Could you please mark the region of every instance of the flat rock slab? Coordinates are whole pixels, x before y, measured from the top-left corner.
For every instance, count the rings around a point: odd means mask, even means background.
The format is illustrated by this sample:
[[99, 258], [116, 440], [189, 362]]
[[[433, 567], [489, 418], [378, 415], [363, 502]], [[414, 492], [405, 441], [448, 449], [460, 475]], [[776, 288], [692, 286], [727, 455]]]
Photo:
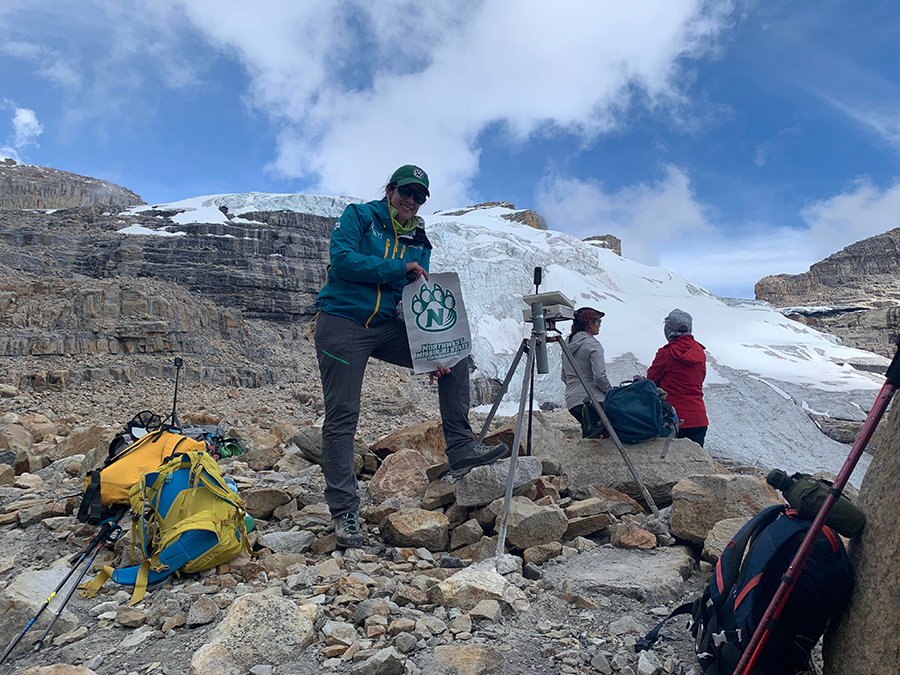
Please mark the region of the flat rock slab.
[[678, 590], [690, 575], [693, 568], [693, 560], [688, 548], [679, 546], [647, 551], [603, 548], [582, 553], [569, 562], [543, 569], [546, 578], [559, 586], [568, 579], [573, 589], [581, 593], [606, 595], [611, 593], [618, 594], [648, 602], [662, 604], [678, 599]]
[[[569, 489], [574, 496], [582, 497], [593, 496], [591, 486], [597, 485], [619, 491], [643, 504], [643, 496], [621, 455], [612, 440], [581, 439], [567, 444], [535, 449], [535, 456], [541, 459], [553, 459], [560, 462], [567, 477]], [[661, 437], [632, 445], [624, 445], [625, 451], [658, 507], [662, 508], [672, 501], [672, 487], [685, 476], [721, 473], [721, 467], [698, 445], [688, 439], [676, 439], [671, 442], [665, 460], [660, 457], [665, 441]]]

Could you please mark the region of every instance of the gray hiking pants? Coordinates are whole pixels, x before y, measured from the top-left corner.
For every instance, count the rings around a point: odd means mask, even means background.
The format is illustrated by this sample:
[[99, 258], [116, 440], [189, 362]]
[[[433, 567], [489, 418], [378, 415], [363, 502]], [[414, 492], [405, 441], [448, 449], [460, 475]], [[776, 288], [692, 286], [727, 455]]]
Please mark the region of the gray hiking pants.
[[[369, 356], [397, 365], [412, 368], [408, 339], [403, 319], [396, 317], [369, 329], [351, 320], [320, 311], [316, 322], [315, 341], [324, 397], [325, 415], [322, 436], [323, 470], [326, 483], [325, 497], [333, 518], [359, 508], [356, 477], [354, 471], [354, 441], [360, 410], [361, 387]], [[439, 402], [448, 461], [454, 462], [468, 453], [475, 443], [468, 417], [470, 399], [468, 362], [464, 359], [438, 380]]]

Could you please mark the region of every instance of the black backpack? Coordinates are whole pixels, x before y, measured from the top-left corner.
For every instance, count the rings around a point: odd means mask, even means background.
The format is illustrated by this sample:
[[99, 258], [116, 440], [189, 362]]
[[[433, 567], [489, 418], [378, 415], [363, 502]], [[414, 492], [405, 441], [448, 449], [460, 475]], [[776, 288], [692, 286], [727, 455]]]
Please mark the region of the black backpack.
[[[810, 521], [802, 520], [795, 510], [776, 505], [761, 511], [744, 526], [726, 547], [702, 596], [696, 601], [681, 606], [634, 645], [636, 651], [650, 648], [657, 639], [659, 631], [666, 621], [679, 614], [691, 614], [690, 630], [695, 639], [695, 647], [704, 675], [732, 675], [778, 587], [786, 570], [811, 525]], [[751, 675], [793, 675], [809, 668], [810, 653], [831, 621], [843, 611], [851, 596], [853, 585], [850, 562], [840, 538], [826, 526], [819, 536], [778, 620], [774, 625]]]
[[606, 393], [604, 403], [604, 411], [621, 442], [632, 444], [661, 436], [674, 437], [677, 432], [677, 415], [672, 405], [661, 399], [654, 381], [647, 379], [638, 380], [615, 388]]

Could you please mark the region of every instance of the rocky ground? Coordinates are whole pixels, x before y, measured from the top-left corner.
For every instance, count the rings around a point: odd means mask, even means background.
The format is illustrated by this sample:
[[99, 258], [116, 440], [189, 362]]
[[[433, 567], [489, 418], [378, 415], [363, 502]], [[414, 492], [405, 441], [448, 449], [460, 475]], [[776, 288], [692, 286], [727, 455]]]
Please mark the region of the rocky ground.
[[[665, 460], [659, 460], [661, 440], [628, 447], [629, 455], [662, 512], [651, 515], [610, 441], [580, 441], [577, 426], [565, 410], [534, 414], [533, 455], [519, 460], [505, 556], [495, 557], [496, 529], [509, 460], [474, 471], [459, 481], [425, 479], [425, 468], [443, 459], [435, 384], [382, 364], [372, 364], [368, 370], [357, 444], [357, 465], [369, 542], [363, 549], [335, 552], [321, 469], [321, 398], [314, 372], [308, 373], [308, 384], [273, 385], [256, 389], [201, 385], [188, 379], [179, 387], [178, 408], [183, 421], [220, 424], [248, 447], [248, 454], [222, 462], [223, 471], [234, 478], [257, 527], [250, 535], [253, 551], [217, 568], [172, 580], [129, 608], [129, 591], [110, 583], [92, 600], [75, 593], [42, 651], [28, 651], [46, 623], [43, 617], [0, 671], [0, 675], [67, 673], [83, 675], [274, 673], [588, 673], [653, 675], [699, 673], [685, 619], [673, 620], [653, 652], [634, 653], [633, 643], [677, 605], [699, 596], [720, 549], [753, 512], [779, 499], [752, 467], [722, 466], [690, 441], [674, 441]], [[85, 471], [100, 464], [110, 439], [137, 410], [148, 409], [166, 414], [172, 403], [172, 381], [151, 378], [137, 386], [119, 382], [62, 391], [20, 392], [7, 385], [0, 401], [0, 644], [8, 645], [67, 571], [65, 560], [78, 552], [94, 531], [73, 518]], [[120, 541], [101, 552], [91, 568], [130, 565], [130, 527]], [[512, 442], [512, 419], [496, 419], [488, 442]], [[473, 427], [480, 428], [484, 415], [472, 414]]]

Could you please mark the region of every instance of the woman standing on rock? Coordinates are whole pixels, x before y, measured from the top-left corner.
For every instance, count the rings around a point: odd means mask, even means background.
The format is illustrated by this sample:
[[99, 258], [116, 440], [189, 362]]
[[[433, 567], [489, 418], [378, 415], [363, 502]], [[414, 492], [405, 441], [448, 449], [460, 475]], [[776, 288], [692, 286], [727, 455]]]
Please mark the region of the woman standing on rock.
[[[588, 307], [575, 310], [572, 328], [567, 340], [574, 360], [598, 402], [602, 404], [606, 393], [612, 388], [607, 377], [603, 347], [596, 337], [599, 333], [602, 319], [604, 313]], [[595, 438], [606, 437], [607, 433], [598, 413], [590, 403], [586, 391], [567, 359], [563, 359], [561, 377], [565, 385], [565, 403], [570, 412], [581, 424], [583, 438]]]
[[[362, 381], [369, 356], [411, 369], [412, 363], [405, 325], [397, 310], [405, 285], [427, 276], [432, 246], [425, 233], [424, 222], [416, 213], [430, 195], [428, 175], [416, 165], [403, 165], [391, 175], [382, 200], [347, 206], [332, 231], [327, 282], [318, 295], [315, 341], [325, 404], [325, 417], [322, 434], [323, 468], [326, 484], [325, 495], [334, 524], [336, 544], [343, 548], [363, 546], [364, 540], [354, 468], [354, 439], [359, 416]], [[496, 460], [509, 450], [505, 445], [487, 446], [475, 443], [468, 417], [469, 403], [469, 373], [467, 359], [450, 368], [441, 367], [429, 377], [437, 377], [446, 454], [451, 470], [458, 473]]]
[[673, 309], [664, 321], [664, 331], [668, 344], [659, 349], [647, 373], [647, 377], [668, 394], [667, 400], [674, 408], [681, 422], [676, 438], [688, 438], [703, 447], [708, 427], [708, 421], [703, 396], [703, 384], [706, 372], [706, 360], [704, 346], [695, 340], [692, 334], [692, 316], [679, 309]]

